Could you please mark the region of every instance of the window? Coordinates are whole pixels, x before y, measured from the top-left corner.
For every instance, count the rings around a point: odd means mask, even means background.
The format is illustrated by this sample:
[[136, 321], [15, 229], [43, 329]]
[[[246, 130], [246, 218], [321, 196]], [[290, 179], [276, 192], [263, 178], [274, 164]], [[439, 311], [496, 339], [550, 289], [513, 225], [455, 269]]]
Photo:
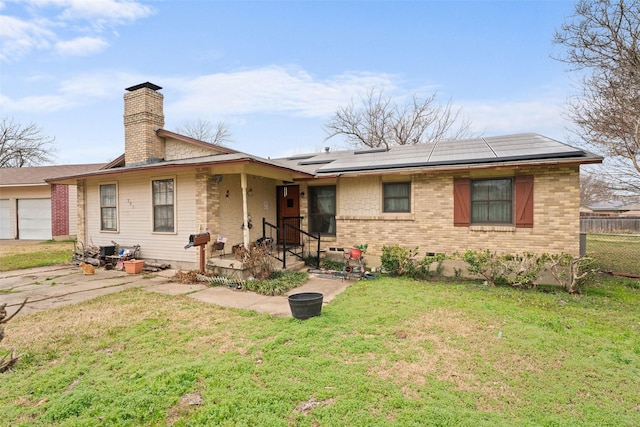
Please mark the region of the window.
[[116, 184], [105, 184], [99, 186], [100, 192], [100, 201], [101, 223], [101, 231], [117, 231], [118, 218], [117, 217], [117, 188]]
[[164, 179], [162, 180], [156, 180], [152, 181], [153, 213], [153, 230], [156, 232], [174, 232], [174, 179]]
[[336, 186], [312, 186], [308, 187], [309, 201], [309, 228], [310, 232], [332, 235], [336, 235], [336, 226], [335, 222], [336, 208]]
[[511, 177], [506, 179], [493, 179], [471, 180], [471, 223], [489, 223], [512, 224], [513, 193]]
[[533, 227], [534, 211], [534, 177], [530, 175], [520, 175], [513, 178], [505, 178], [474, 180], [467, 178], [454, 178], [454, 193], [454, 226], [467, 227], [472, 224], [515, 224], [516, 227], [529, 228]]
[[411, 187], [410, 182], [402, 182], [398, 183], [383, 183], [383, 212], [410, 212], [410, 191]]

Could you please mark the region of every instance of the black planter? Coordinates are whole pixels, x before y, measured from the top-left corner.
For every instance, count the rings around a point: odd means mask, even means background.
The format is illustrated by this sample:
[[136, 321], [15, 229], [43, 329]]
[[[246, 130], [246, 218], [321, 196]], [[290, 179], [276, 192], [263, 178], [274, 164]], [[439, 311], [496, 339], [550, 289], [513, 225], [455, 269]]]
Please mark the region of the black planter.
[[307, 292], [305, 293], [301, 293], [290, 295], [288, 298], [289, 304], [293, 317], [301, 320], [320, 315], [323, 301], [323, 293]]

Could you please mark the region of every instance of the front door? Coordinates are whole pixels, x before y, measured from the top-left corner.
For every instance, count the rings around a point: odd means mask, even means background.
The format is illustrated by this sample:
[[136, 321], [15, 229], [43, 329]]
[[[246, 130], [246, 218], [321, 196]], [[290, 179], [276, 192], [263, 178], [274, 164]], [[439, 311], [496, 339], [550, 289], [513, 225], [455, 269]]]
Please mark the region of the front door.
[[[300, 211], [299, 186], [295, 185], [290, 185], [286, 186], [278, 186], [277, 190], [278, 210], [277, 208], [278, 227], [285, 232], [283, 237], [282, 232], [278, 237], [278, 243], [281, 244], [286, 240], [287, 245], [300, 243], [300, 233], [296, 230], [300, 228], [301, 222]], [[285, 223], [295, 227], [295, 230], [289, 227], [284, 228]]]

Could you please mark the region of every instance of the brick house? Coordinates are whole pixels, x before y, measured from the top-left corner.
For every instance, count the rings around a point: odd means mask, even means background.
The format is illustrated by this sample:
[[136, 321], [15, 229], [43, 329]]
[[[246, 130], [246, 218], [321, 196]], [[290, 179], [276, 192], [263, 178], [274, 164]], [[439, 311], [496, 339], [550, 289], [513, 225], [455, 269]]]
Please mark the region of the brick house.
[[[579, 165], [602, 162], [598, 156], [536, 134], [526, 134], [480, 138], [377, 149], [330, 151], [270, 160], [200, 141], [165, 130], [161, 87], [146, 83], [128, 88], [124, 98], [125, 154], [99, 171], [63, 176], [49, 181], [55, 184], [76, 184], [78, 189], [78, 239], [102, 246], [114, 241], [124, 244], [140, 244], [142, 257], [171, 263], [178, 268], [194, 268], [198, 262], [198, 251], [183, 249], [192, 234], [209, 231], [213, 237], [224, 236], [229, 244], [249, 245], [266, 235], [285, 245], [315, 247], [317, 242], [308, 236], [318, 236], [322, 252], [367, 242], [369, 264], [376, 265], [383, 245], [419, 246], [421, 253], [490, 249], [501, 253], [536, 252], [579, 254]], [[210, 243], [206, 254], [215, 262], [222, 262]], [[272, 234], [274, 228], [295, 230]]]
[[80, 164], [76, 165], [67, 165], [9, 168], [0, 168], [0, 239], [41, 240], [62, 240], [75, 238], [77, 223], [77, 194], [75, 185], [49, 184], [46, 180], [60, 175], [84, 173], [94, 171], [105, 165], [103, 164]]

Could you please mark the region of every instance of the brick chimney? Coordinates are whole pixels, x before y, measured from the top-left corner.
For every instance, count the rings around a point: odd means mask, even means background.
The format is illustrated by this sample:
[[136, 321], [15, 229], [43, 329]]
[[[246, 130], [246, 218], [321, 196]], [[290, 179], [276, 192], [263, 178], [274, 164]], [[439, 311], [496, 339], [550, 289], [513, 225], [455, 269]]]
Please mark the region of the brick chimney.
[[164, 127], [163, 100], [163, 95], [157, 91], [163, 88], [149, 82], [127, 88], [124, 97], [125, 156], [125, 166], [157, 162], [165, 158], [164, 141], [156, 136], [155, 129]]

